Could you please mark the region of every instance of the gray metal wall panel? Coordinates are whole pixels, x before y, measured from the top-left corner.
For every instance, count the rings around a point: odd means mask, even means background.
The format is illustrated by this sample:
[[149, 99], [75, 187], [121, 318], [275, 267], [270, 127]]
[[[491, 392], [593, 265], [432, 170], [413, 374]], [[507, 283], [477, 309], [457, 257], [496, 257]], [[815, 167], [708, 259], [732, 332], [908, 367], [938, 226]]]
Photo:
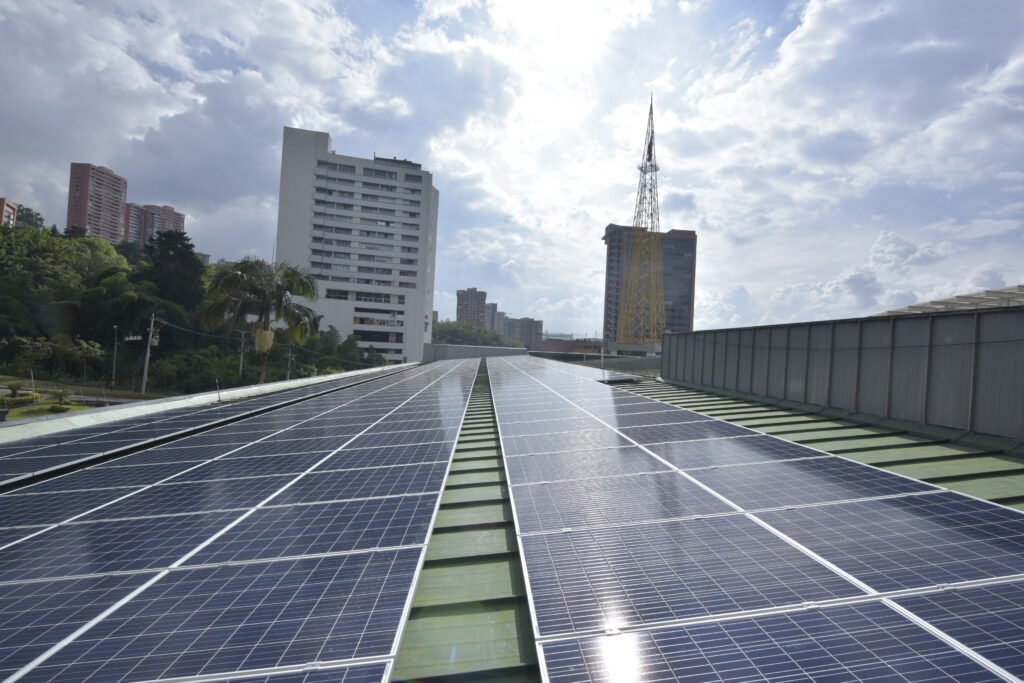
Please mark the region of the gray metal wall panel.
[[713, 385], [717, 387], [725, 387], [726, 364], [728, 351], [727, 346], [727, 332], [719, 332], [714, 334], [714, 342], [715, 346], [713, 368], [714, 366], [713, 379]]
[[828, 405], [829, 397], [829, 382], [832, 327], [831, 323], [823, 323], [810, 326], [810, 333], [807, 386], [807, 402], [819, 405]]
[[[999, 310], [816, 323], [770, 328], [744, 328], [725, 331], [676, 334], [664, 348], [679, 360], [662, 365], [669, 369], [666, 379], [825, 406], [1014, 438], [1024, 440], [1024, 309]], [[975, 325], [979, 335], [976, 349]]]
[[727, 366], [724, 387], [730, 390], [737, 390], [738, 385], [739, 365], [739, 350], [740, 330], [729, 330], [727, 333]]
[[930, 423], [943, 426], [969, 429], [970, 394], [972, 385], [974, 317], [973, 313], [935, 317], [933, 325], [932, 352], [929, 369], [928, 414]]
[[1005, 429], [1008, 436], [1024, 440], [1024, 311], [988, 312], [979, 319], [979, 340], [974, 412], [974, 430], [987, 433], [1001, 433]]
[[785, 399], [801, 401], [805, 400], [806, 377], [810, 329], [810, 326], [794, 326], [789, 329], [789, 336]]
[[761, 395], [767, 395], [767, 384], [769, 360], [770, 329], [764, 328], [755, 328], [754, 333], [753, 356], [753, 379], [752, 392]]
[[891, 375], [890, 402], [890, 417], [926, 423], [925, 408], [925, 394], [929, 347], [929, 330], [931, 323], [931, 317], [895, 319], [894, 334], [893, 362]]
[[861, 338], [861, 346], [858, 382], [857, 410], [864, 413], [885, 416], [888, 410], [887, 401], [889, 386], [890, 342], [891, 319], [868, 319], [862, 323]]
[[787, 362], [788, 328], [771, 328], [769, 338], [769, 354], [770, 358], [768, 384], [768, 396], [781, 399], [785, 397]]
[[754, 330], [750, 328], [740, 330], [738, 355], [737, 390], [745, 392], [752, 393], [752, 383], [751, 381], [752, 375]]
[[856, 410], [856, 402], [859, 356], [859, 334], [860, 324], [856, 322], [841, 322], [835, 324], [831, 382], [830, 401], [828, 405], [852, 411]]

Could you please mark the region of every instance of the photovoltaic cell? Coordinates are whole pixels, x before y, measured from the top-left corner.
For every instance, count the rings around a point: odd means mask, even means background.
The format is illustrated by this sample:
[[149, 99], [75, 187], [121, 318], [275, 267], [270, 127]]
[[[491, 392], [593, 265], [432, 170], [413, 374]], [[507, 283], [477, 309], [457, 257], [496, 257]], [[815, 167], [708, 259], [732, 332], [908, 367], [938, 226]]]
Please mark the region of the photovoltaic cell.
[[679, 468], [684, 470], [704, 467], [746, 464], [760, 462], [824, 456], [822, 452], [766, 435], [739, 438], [676, 442], [649, 445], [647, 448]]
[[125, 596], [152, 576], [151, 574], [127, 574], [4, 585], [0, 590], [0, 676], [5, 677], [25, 665]]
[[896, 602], [1016, 676], [1024, 677], [1024, 583], [1007, 583], [954, 590], [900, 599]]
[[34, 669], [30, 681], [138, 680], [216, 674], [333, 660], [388, 655], [392, 650], [421, 550], [415, 549], [174, 571]]
[[527, 422], [519, 422], [501, 425], [501, 432], [503, 437], [515, 437], [542, 434], [551, 434], [565, 432], [572, 432], [595, 429], [606, 429], [605, 425], [593, 418], [585, 417], [575, 417], [566, 419], [559, 419], [539, 420]]
[[690, 475], [741, 507], [748, 510], [913, 493], [940, 490], [931, 485], [838, 457], [820, 458], [695, 470]]
[[758, 513], [759, 517], [878, 591], [887, 591], [1024, 573], [1024, 515], [1014, 510], [952, 493], [845, 503]]
[[531, 533], [541, 531], [557, 531], [567, 527], [572, 528], [640, 522], [715, 513], [732, 512], [732, 508], [675, 472], [567, 481], [516, 486], [513, 495], [521, 533]]
[[740, 514], [720, 517], [608, 529], [579, 531], [522, 537], [522, 544], [541, 636], [607, 629], [851, 596], [863, 594], [858, 588]]
[[509, 481], [512, 485], [593, 477], [666, 471], [671, 469], [638, 447], [629, 446], [625, 447], [563, 453], [537, 454], [506, 459]]
[[541, 649], [551, 683], [687, 680], [745, 682], [782, 681], [990, 681], [999, 679], [958, 651], [879, 602], [720, 622], [543, 644]]
[[261, 559], [399, 546], [424, 543], [437, 501], [437, 494], [420, 495], [331, 503], [263, 508], [248, 517], [194, 557], [189, 565]]

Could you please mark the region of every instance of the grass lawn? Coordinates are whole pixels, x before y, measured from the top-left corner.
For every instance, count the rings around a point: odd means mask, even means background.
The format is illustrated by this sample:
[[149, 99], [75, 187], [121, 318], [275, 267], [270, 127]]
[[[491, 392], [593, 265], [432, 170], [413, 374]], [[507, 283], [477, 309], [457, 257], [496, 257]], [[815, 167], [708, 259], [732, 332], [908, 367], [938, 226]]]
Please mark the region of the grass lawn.
[[8, 422], [47, 415], [61, 415], [71, 412], [90, 409], [95, 406], [73, 405], [67, 405], [68, 411], [64, 413], [53, 413], [48, 410], [54, 403], [40, 403], [37, 404], [12, 408], [8, 414], [7, 419]]

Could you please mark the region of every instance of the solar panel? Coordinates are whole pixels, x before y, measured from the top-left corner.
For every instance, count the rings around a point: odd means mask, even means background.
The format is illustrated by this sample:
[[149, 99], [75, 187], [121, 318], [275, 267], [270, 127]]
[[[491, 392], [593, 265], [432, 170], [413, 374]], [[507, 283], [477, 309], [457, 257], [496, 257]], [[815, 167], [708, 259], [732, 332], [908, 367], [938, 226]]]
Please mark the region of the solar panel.
[[1000, 680], [969, 658], [881, 603], [866, 603], [704, 624], [549, 643], [541, 647], [548, 678], [552, 683], [691, 680], [710, 681], [982, 681]]
[[0, 581], [17, 581], [120, 571], [143, 570], [167, 567], [239, 516], [237, 511], [156, 517], [126, 520], [65, 524], [6, 548], [0, 555]]
[[200, 568], [172, 572], [47, 660], [33, 672], [32, 680], [47, 681], [127, 679], [140, 680], [232, 672], [305, 663], [388, 655], [392, 652], [421, 549], [377, 552], [319, 558]]
[[304, 477], [283, 492], [274, 502], [278, 504], [287, 503], [302, 503], [384, 496], [415, 494], [441, 490], [448, 462], [438, 462], [416, 465], [354, 470], [315, 472]]
[[67, 474], [35, 484], [23, 490], [35, 493], [97, 489], [101, 488], [148, 485], [181, 472], [198, 464], [194, 462], [157, 464], [146, 467], [92, 467]]
[[899, 599], [897, 603], [950, 635], [1016, 676], [1024, 677], [1024, 583], [1017, 582], [965, 588]]
[[677, 441], [686, 441], [752, 435], [757, 432], [726, 422], [714, 420], [697, 422], [691, 422], [668, 425], [626, 428], [621, 429], [623, 434], [641, 444], [647, 444]]
[[677, 467], [684, 470], [703, 467], [746, 464], [760, 462], [824, 456], [822, 452], [765, 435], [747, 437], [653, 444], [646, 447]]
[[[365, 376], [347, 377], [220, 405], [195, 407], [190, 406], [168, 410], [142, 417], [117, 421], [109, 424], [68, 430], [56, 434], [26, 439], [0, 447], [0, 482], [89, 459], [129, 447], [136, 447], [147, 442], [199, 426], [209, 426], [276, 405], [335, 390], [365, 381]], [[236, 432], [197, 434], [193, 445], [234, 443]], [[250, 425], [247, 442], [270, 433]], [[8, 464], [4, 460], [26, 458], [28, 462]]]
[[615, 428], [659, 425], [703, 421], [711, 419], [705, 415], [687, 410], [672, 408], [663, 404], [658, 403], [651, 406], [659, 408], [654, 412], [646, 412], [640, 413], [632, 412], [624, 414], [602, 412], [601, 418]]
[[512, 494], [521, 532], [557, 531], [561, 529], [616, 524], [632, 523], [718, 513], [733, 512], [732, 508], [676, 472], [555, 482], [517, 486]]
[[540, 636], [584, 632], [786, 605], [862, 594], [858, 588], [740, 514], [702, 519], [595, 530], [586, 530], [521, 537]]
[[255, 505], [293, 479], [294, 475], [280, 475], [268, 477], [233, 478], [210, 481], [174, 483], [174, 479], [167, 483], [153, 486], [89, 514], [83, 519], [96, 518], [106, 519], [236, 509], [245, 509]]
[[629, 446], [624, 447], [562, 453], [539, 454], [509, 458], [506, 461], [509, 483], [515, 485], [592, 477], [669, 471], [669, 467], [651, 456], [639, 447]]
[[426, 536], [437, 502], [438, 494], [427, 494], [346, 502], [262, 508], [253, 514], [191, 559], [189, 564], [201, 564], [253, 560], [420, 544], [426, 543]]
[[112, 605], [149, 579], [153, 574], [124, 574], [4, 585], [0, 590], [0, 677], [5, 677], [25, 665]]
[[[0, 529], [0, 539], [14, 541], [0, 556], [0, 581], [16, 587], [58, 578], [117, 576], [156, 577], [153, 584], [76, 637], [65, 641], [25, 677], [34, 680], [92, 680], [214, 674], [223, 679], [238, 671], [254, 673], [278, 666], [297, 668], [328, 663], [335, 675], [350, 675], [337, 666], [352, 658], [380, 658], [379, 665], [351, 669], [353, 680], [378, 680], [386, 674], [437, 502], [454, 443], [421, 444], [407, 432], [399, 435], [408, 445], [339, 451], [307, 475], [308, 469], [332, 452], [302, 449], [344, 432], [343, 444], [362, 429], [403, 427], [425, 419], [442, 426], [411, 435], [430, 439], [436, 431], [450, 432], [460, 425], [476, 373], [477, 361], [439, 363], [375, 385], [367, 385], [268, 413], [248, 433], [243, 422], [233, 424], [225, 438], [180, 441], [78, 472], [99, 485], [144, 480], [143, 473], [188, 472], [144, 489], [107, 487], [86, 491], [58, 491], [31, 496], [34, 503], [88, 493], [99, 507], [77, 522], [46, 528]], [[269, 424], [286, 431], [263, 442], [232, 450], [234, 443], [265, 432]], [[342, 502], [318, 503], [341, 496], [388, 496]], [[239, 506], [231, 512], [188, 513], [182, 511]], [[333, 417], [349, 424], [337, 429], [319, 421]], [[137, 490], [137, 494], [112, 504], [113, 496]], [[413, 464], [380, 468], [380, 462]], [[188, 558], [188, 567], [174, 568]]]
[[502, 445], [505, 455], [511, 457], [536, 453], [577, 451], [611, 447], [632, 445], [629, 441], [609, 428], [556, 434], [545, 434], [517, 437], [505, 437], [502, 433]]
[[140, 490], [136, 488], [103, 489], [97, 490], [30, 494], [26, 493], [0, 495], [0, 522], [5, 526], [14, 526], [47, 524], [59, 522], [92, 509], [115, 498]]
[[941, 490], [934, 486], [838, 457], [824, 457], [789, 461], [695, 470], [690, 475], [741, 507], [748, 510], [903, 494]]
[[836, 504], [760, 513], [759, 517], [878, 591], [894, 590], [1024, 573], [1024, 516], [1017, 511], [952, 493], [937, 494]]

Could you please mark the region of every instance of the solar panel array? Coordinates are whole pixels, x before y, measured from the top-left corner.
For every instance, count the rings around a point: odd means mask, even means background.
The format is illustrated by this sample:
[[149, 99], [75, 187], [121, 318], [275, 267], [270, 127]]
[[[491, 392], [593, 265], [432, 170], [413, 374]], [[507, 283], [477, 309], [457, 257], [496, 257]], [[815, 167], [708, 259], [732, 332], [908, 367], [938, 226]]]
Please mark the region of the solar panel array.
[[436, 363], [314, 398], [0, 495], [0, 679], [33, 681], [264, 680], [274, 683], [337, 681], [360, 683], [386, 680], [396, 654], [398, 635], [405, 619], [479, 362], [475, 359]]
[[607, 373], [528, 357], [488, 358], [488, 368], [544, 678], [555, 682], [696, 680], [749, 681], [844, 680], [1013, 680], [1024, 672], [1024, 514], [753, 431], [600, 383]]
[[[0, 444], [0, 485], [9, 484], [46, 472], [85, 462], [91, 459], [191, 431], [197, 428], [217, 424], [272, 407], [299, 400], [360, 383], [379, 376], [376, 370], [373, 374], [364, 373], [222, 404], [183, 407], [120, 420]], [[384, 368], [380, 376], [402, 371]]]

